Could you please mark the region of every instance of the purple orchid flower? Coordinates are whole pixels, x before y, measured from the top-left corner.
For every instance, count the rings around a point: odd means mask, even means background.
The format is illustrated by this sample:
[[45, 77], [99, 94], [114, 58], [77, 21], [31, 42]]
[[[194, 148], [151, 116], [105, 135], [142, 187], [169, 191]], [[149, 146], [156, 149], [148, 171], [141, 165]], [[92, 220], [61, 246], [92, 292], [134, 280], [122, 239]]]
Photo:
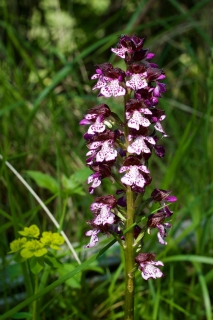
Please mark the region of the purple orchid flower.
[[174, 196], [170, 196], [171, 191], [169, 190], [158, 189], [154, 189], [152, 193], [151, 192], [151, 196], [153, 200], [153, 201], [158, 202], [160, 202], [160, 204], [164, 205], [166, 201], [167, 202], [176, 202], [177, 200], [178, 199]]
[[108, 162], [112, 161], [116, 159], [118, 153], [114, 146], [115, 135], [114, 132], [113, 132], [109, 130], [105, 130], [103, 133], [99, 133], [99, 135], [95, 136], [90, 135], [90, 141], [87, 145], [90, 151], [88, 151], [86, 155], [90, 157], [87, 160], [87, 164], [91, 165], [96, 157], [96, 162], [102, 162], [106, 161]]
[[131, 79], [126, 81], [126, 86], [131, 89], [136, 91], [137, 90], [144, 88], [145, 88], [148, 86], [147, 77], [147, 73], [146, 68], [142, 65], [133, 65], [129, 67], [126, 73], [126, 76]]
[[94, 189], [98, 187], [101, 183], [104, 178], [108, 177], [112, 179], [111, 174], [111, 167], [109, 164], [105, 163], [95, 163], [89, 167], [89, 168], [95, 172], [89, 176], [88, 179], [88, 184], [92, 184], [89, 188], [89, 193], [92, 194], [94, 193]]
[[142, 277], [146, 280], [150, 279], [148, 278], [152, 278], [154, 279], [159, 278], [163, 276], [163, 274], [159, 268], [156, 268], [156, 266], [164, 266], [164, 264], [160, 261], [154, 261], [156, 256], [155, 254], [151, 253], [140, 253], [135, 259], [136, 263], [140, 264], [139, 265], [139, 270], [143, 271], [142, 272]]
[[100, 89], [100, 93], [99, 96], [111, 97], [112, 96], [116, 97], [118, 96], [122, 96], [126, 94], [126, 92], [125, 88], [121, 85], [119, 84], [124, 81], [125, 75], [124, 71], [120, 70], [122, 69], [116, 68], [114, 69], [110, 63], [105, 63], [103, 64], [95, 66], [97, 67], [96, 71], [97, 73], [92, 76], [91, 79], [98, 79], [97, 83], [93, 88], [93, 90]]
[[[127, 151], [131, 154], [135, 153], [138, 155], [140, 155], [142, 153], [151, 153], [151, 149], [147, 146], [147, 142], [152, 145], [155, 145], [156, 143], [153, 137], [149, 136], [145, 136], [140, 135], [136, 136], [133, 142], [128, 146]], [[133, 137], [134, 136], [129, 135], [129, 141], [132, 141]]]
[[140, 38], [134, 35], [133, 37], [129, 37], [129, 36], [124, 35], [122, 36], [121, 36], [117, 45], [117, 48], [111, 48], [112, 53], [113, 52], [119, 57], [125, 60], [126, 63], [130, 65], [131, 64], [135, 62], [143, 61], [144, 64], [150, 66], [148, 65], [153, 65], [145, 61], [154, 57], [153, 53], [149, 52], [149, 49], [143, 49], [143, 46], [145, 38]]
[[129, 128], [133, 128], [137, 130], [139, 130], [140, 126], [146, 127], [150, 126], [151, 122], [148, 118], [148, 115], [151, 120], [152, 113], [149, 108], [147, 108], [145, 104], [141, 101], [134, 99], [130, 99], [128, 103], [126, 105], [126, 113], [127, 124]]
[[140, 160], [139, 159], [132, 156], [129, 156], [124, 162], [119, 171], [121, 173], [128, 171], [121, 179], [121, 182], [126, 185], [131, 186], [134, 190], [134, 187], [138, 187], [142, 190], [144, 186], [150, 183], [149, 176], [148, 174], [150, 173], [146, 166], [141, 164]]
[[91, 124], [91, 125], [88, 130], [87, 134], [92, 135], [93, 135], [100, 132], [104, 132], [106, 128], [105, 123], [104, 125], [104, 120], [110, 116], [111, 115], [111, 111], [109, 107], [105, 104], [101, 104], [101, 105], [95, 107], [88, 110], [87, 113], [84, 117], [79, 123], [81, 125], [87, 125]]
[[165, 218], [170, 217], [172, 214], [172, 212], [167, 212], [163, 210], [159, 210], [156, 214], [152, 214], [148, 217], [148, 221], [147, 223], [148, 229], [147, 231], [150, 235], [151, 233], [151, 229], [153, 228], [157, 228], [158, 230], [157, 236], [160, 244], [167, 245], [167, 243], [164, 239], [167, 235], [167, 229], [171, 228], [171, 224], [169, 223], [164, 222]]
[[136, 50], [141, 50], [143, 45], [144, 39], [145, 38], [139, 38], [136, 36], [131, 37], [124, 35], [120, 37], [119, 42], [117, 45], [117, 48], [111, 48], [111, 51], [121, 58], [125, 60], [126, 54], [131, 54]]

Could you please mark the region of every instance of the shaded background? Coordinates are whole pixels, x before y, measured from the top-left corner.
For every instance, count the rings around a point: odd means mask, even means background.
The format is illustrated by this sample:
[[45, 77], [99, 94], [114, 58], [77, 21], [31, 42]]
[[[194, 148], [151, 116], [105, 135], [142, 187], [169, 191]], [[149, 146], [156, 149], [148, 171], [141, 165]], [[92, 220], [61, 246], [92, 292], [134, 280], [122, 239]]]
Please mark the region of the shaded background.
[[[167, 117], [163, 125], [170, 138], [164, 140], [166, 154], [164, 160], [153, 157], [150, 164], [153, 181], [147, 192], [147, 196], [156, 187], [172, 190], [179, 200], [174, 206], [173, 227], [168, 237], [168, 244], [166, 248], [157, 244], [156, 235], [145, 238], [145, 251], [156, 252], [165, 265], [163, 279], [144, 281], [138, 272], [136, 299], [136, 319], [207, 319], [212, 320], [211, 302], [213, 298], [212, 286], [213, 282], [212, 260], [207, 258], [212, 256], [213, 161], [212, 126], [213, 77], [212, 54], [213, 50], [212, 27], [213, 3], [209, 0], [203, 1], [149, 0], [137, 1], [89, 0], [53, 0], [25, 1], [3, 0], [0, 4], [0, 56], [1, 60], [0, 77], [0, 89], [1, 153], [23, 176], [48, 206], [73, 243], [82, 260], [93, 253], [82, 248], [88, 241], [84, 235], [87, 229], [86, 220], [91, 219], [89, 207], [94, 198], [87, 193], [85, 162], [86, 147], [82, 136], [86, 129], [78, 125], [87, 109], [107, 100], [97, 99], [97, 93], [90, 89], [95, 83], [89, 79], [94, 72], [94, 65], [108, 61], [116, 67], [124, 68], [121, 61], [111, 54], [110, 48], [115, 47], [120, 34], [138, 35], [146, 38], [145, 46], [157, 55], [153, 59], [166, 73], [167, 92], [160, 101], [159, 106], [166, 111]], [[42, 301], [41, 319], [122, 319], [123, 292], [123, 263], [119, 248], [115, 246], [102, 258], [75, 279], [59, 287]], [[30, 194], [2, 162], [1, 166], [0, 207], [1, 259], [2, 259], [0, 308], [4, 312], [22, 300], [25, 293], [20, 266], [11, 264], [11, 256], [8, 260], [9, 243], [21, 228], [36, 222], [43, 230], [54, 230], [52, 224]], [[62, 255], [68, 272], [76, 265], [66, 247]], [[96, 192], [97, 196], [114, 192], [116, 188], [106, 181]], [[107, 102], [114, 111], [122, 112], [122, 100], [109, 98]], [[47, 284], [54, 280], [63, 271], [54, 270], [48, 273]], [[45, 174], [43, 185], [29, 170]], [[104, 238], [103, 243], [110, 241]]]

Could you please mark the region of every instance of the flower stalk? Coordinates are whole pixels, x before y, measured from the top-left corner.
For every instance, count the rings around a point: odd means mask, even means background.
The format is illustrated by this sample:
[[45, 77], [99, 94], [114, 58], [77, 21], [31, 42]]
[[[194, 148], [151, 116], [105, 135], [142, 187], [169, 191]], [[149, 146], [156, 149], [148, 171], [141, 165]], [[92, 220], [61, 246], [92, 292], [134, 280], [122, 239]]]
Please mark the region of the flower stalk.
[[134, 271], [135, 263], [134, 261], [135, 257], [133, 244], [134, 242], [134, 228], [130, 227], [134, 224], [134, 196], [132, 191], [130, 187], [127, 187], [127, 193], [126, 191], [127, 201], [127, 212], [126, 229], [130, 228], [126, 233], [125, 234], [125, 245], [124, 249], [125, 261], [125, 303], [124, 301], [125, 308], [124, 313], [125, 311], [125, 319], [133, 320], [134, 318], [134, 299], [135, 277], [135, 269]]

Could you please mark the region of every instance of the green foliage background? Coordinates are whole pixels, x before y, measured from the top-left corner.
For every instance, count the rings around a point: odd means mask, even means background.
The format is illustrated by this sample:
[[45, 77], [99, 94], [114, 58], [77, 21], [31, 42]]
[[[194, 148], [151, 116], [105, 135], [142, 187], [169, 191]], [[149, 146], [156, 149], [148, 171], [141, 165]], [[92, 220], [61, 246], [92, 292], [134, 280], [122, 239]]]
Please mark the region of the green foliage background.
[[[163, 1], [151, 0], [21, 0], [1, 0], [0, 5], [0, 96], [1, 100], [0, 111], [0, 152], [4, 159], [10, 162], [33, 188], [47, 205], [73, 244], [83, 262], [94, 252], [83, 248], [88, 240], [84, 235], [87, 229], [86, 220], [91, 219], [89, 207], [94, 197], [87, 194], [85, 168], [85, 144], [82, 136], [86, 129], [77, 125], [87, 109], [105, 100], [97, 99], [97, 93], [91, 90], [93, 83], [90, 78], [94, 71], [94, 65], [108, 61], [122, 68], [121, 62], [110, 52], [110, 47], [114, 47], [120, 34], [146, 36], [146, 46], [157, 55], [153, 60], [166, 71], [167, 92], [160, 102], [160, 107], [166, 111], [167, 117], [163, 125], [170, 138], [164, 140], [166, 154], [163, 161], [153, 156], [150, 164], [153, 180], [150, 190], [155, 187], [173, 190], [179, 201], [171, 207], [174, 211], [172, 229], [168, 237], [168, 244], [165, 248], [157, 244], [156, 235], [146, 237], [145, 250], [155, 252], [165, 265], [163, 279], [144, 281], [138, 272], [136, 294], [136, 320], [212, 319], [213, 249], [212, 241], [213, 181], [212, 107], [213, 99], [213, 53], [212, 24], [213, 4], [211, 0], [167, 0]], [[113, 319], [123, 319], [123, 259], [118, 247], [113, 246], [99, 258], [89, 265], [74, 278], [70, 278], [67, 282], [62, 281], [45, 296], [40, 299], [40, 319]], [[9, 244], [18, 234], [18, 230], [33, 223], [37, 224], [44, 230], [55, 230], [52, 223], [27, 190], [6, 166], [4, 161], [0, 160], [0, 191], [1, 278], [0, 295], [0, 307], [2, 315], [26, 298], [22, 269], [19, 264], [13, 264], [11, 256], [7, 256]], [[64, 270], [46, 269], [40, 290], [57, 279], [72, 271], [77, 265], [66, 246], [60, 256], [65, 264]], [[106, 101], [114, 111], [122, 112], [122, 101], [110, 99]], [[115, 192], [115, 187], [106, 181], [96, 194]], [[43, 175], [39, 185], [33, 170], [49, 176], [46, 181]], [[100, 248], [111, 240], [103, 238]], [[16, 315], [24, 320], [27, 313]], [[29, 311], [25, 306], [21, 311]]]

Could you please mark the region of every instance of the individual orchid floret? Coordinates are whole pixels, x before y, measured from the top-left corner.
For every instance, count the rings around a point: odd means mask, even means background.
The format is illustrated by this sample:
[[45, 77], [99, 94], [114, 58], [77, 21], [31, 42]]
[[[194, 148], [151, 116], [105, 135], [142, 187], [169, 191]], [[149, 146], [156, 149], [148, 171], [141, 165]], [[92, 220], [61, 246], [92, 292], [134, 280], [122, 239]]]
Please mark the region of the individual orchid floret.
[[157, 131], [161, 132], [163, 137], [168, 137], [168, 136], [164, 130], [160, 122], [159, 121], [155, 123], [154, 127]]
[[91, 126], [89, 128], [87, 133], [90, 135], [93, 135], [97, 133], [104, 132], [106, 128], [106, 126], [104, 122], [106, 118], [107, 118], [110, 116], [111, 112], [110, 108], [105, 104], [101, 104], [101, 105], [95, 107], [88, 110], [87, 113], [84, 117], [85, 118], [81, 120], [79, 124], [82, 125], [86, 125], [91, 124]]
[[[153, 148], [157, 156], [161, 158], [164, 157], [165, 153], [165, 147], [161, 145], [156, 145], [159, 139], [155, 134], [155, 130], [150, 136], [149, 133], [149, 128], [140, 126], [139, 130], [131, 129], [129, 130], [128, 141], [132, 142], [133, 141], [128, 147], [128, 152], [130, 153], [134, 153], [142, 155], [145, 160], [149, 159], [152, 153]], [[141, 140], [145, 141], [141, 143], [140, 140]]]
[[125, 107], [126, 109], [126, 113], [127, 124], [129, 128], [133, 128], [137, 130], [139, 130], [140, 126], [146, 127], [150, 126], [151, 123], [148, 118], [147, 120], [148, 114], [151, 119], [152, 113], [146, 106], [143, 102], [144, 101], [139, 101], [135, 99], [130, 99], [128, 103], [127, 103]]
[[150, 108], [150, 114], [147, 114], [146, 116], [150, 122], [154, 125], [155, 130], [156, 130], [162, 133], [163, 137], [168, 137], [168, 136], [164, 130], [161, 124], [161, 120], [162, 122], [166, 117], [165, 112], [166, 111], [155, 108]]
[[176, 202], [177, 200], [177, 198], [176, 197], [171, 195], [170, 197], [170, 195], [171, 191], [169, 190], [158, 189], [154, 189], [152, 193], [151, 192], [151, 196], [153, 200], [153, 201], [158, 202], [160, 202], [160, 204], [164, 205], [166, 201], [167, 202]]
[[164, 146], [160, 145], [154, 145], [153, 147], [157, 156], [160, 158], [163, 158], [165, 154], [165, 150]]
[[127, 65], [128, 64], [136, 62], [141, 62], [148, 67], [157, 67], [159, 66], [153, 63], [152, 63], [145, 61], [151, 59], [156, 55], [148, 50], [150, 49], [143, 49], [139, 51], [137, 51], [132, 55], [132, 59], [127, 61]]
[[85, 233], [86, 236], [90, 236], [91, 237], [90, 240], [89, 244], [86, 245], [85, 248], [89, 248], [93, 247], [97, 244], [98, 240], [99, 240], [97, 235], [99, 235], [97, 234], [101, 232], [101, 230], [100, 229], [96, 227], [96, 228], [89, 230]]
[[150, 112], [151, 110], [150, 114], [147, 115], [147, 116], [154, 125], [155, 123], [163, 121], [166, 117], [165, 112], [164, 110], [161, 110], [157, 108], [150, 108]]
[[134, 112], [133, 110], [132, 116], [128, 122], [128, 124], [127, 122], [129, 128], [133, 128], [137, 130], [139, 130], [140, 125], [144, 127], [146, 127], [150, 126], [151, 123], [150, 122], [147, 118], [143, 117], [143, 116], [139, 111], [135, 110]]
[[111, 179], [111, 169], [110, 165], [106, 164], [101, 164], [95, 163], [95, 164], [90, 166], [90, 168], [95, 172], [89, 176], [88, 179], [88, 184], [92, 184], [89, 188], [89, 193], [92, 194], [93, 194], [95, 188], [96, 188], [101, 185], [102, 179], [107, 178], [105, 177], [110, 177]]
[[117, 152], [114, 148], [114, 141], [112, 140], [108, 140], [103, 142], [101, 149], [97, 154], [96, 156], [96, 160], [99, 162], [108, 161], [115, 160], [117, 156]]
[[115, 220], [115, 216], [113, 212], [111, 210], [116, 206], [117, 202], [114, 196], [112, 195], [107, 196], [97, 197], [95, 202], [91, 204], [90, 208], [93, 213], [95, 217], [94, 221], [93, 219], [93, 224], [96, 225], [102, 225], [109, 224], [113, 224]]
[[142, 126], [147, 127], [151, 124], [149, 120], [147, 118], [143, 117], [143, 116], [139, 111], [135, 110], [134, 112], [133, 110], [132, 116], [128, 122], [128, 127], [133, 128], [137, 130], [139, 130], [139, 126], [141, 125]]
[[150, 64], [146, 62], [146, 59], [150, 59], [154, 57], [154, 54], [149, 52], [149, 49], [143, 49], [143, 46], [145, 38], [140, 38], [136, 36], [130, 37], [126, 35], [122, 35], [120, 38], [116, 48], [111, 48], [111, 51], [115, 53], [116, 55], [125, 60], [126, 63], [130, 65], [131, 64], [135, 62], [144, 61], [142, 62], [148, 65]]
[[[154, 138], [150, 136], [137, 135], [132, 143], [128, 146], [127, 150], [130, 154], [134, 154], [135, 152], [138, 156], [139, 155], [143, 153], [150, 153], [151, 155], [151, 149], [148, 147], [147, 142], [152, 145], [155, 145], [156, 143]], [[133, 137], [132, 135], [129, 135], [129, 141], [132, 141]]]
[[[105, 196], [97, 197], [95, 202], [93, 203], [102, 203], [107, 205], [111, 208], [115, 208], [117, 204], [117, 202], [116, 198], [112, 195], [109, 195]], [[93, 209], [95, 205], [92, 204], [91, 206], [91, 210], [93, 210], [92, 207]]]
[[93, 220], [90, 221], [86, 221], [88, 222], [86, 223], [92, 227], [92, 229], [87, 231], [85, 234], [87, 236], [91, 236], [90, 241], [85, 247], [85, 248], [89, 248], [93, 247], [97, 244], [99, 240], [97, 235], [100, 233], [108, 235], [110, 235], [110, 230], [111, 232], [112, 225], [107, 224], [101, 225], [96, 225]]
[[94, 124], [91, 125], [88, 130], [88, 134], [93, 134], [97, 133], [104, 132], [106, 128], [105, 124], [103, 123], [104, 121], [104, 117], [102, 116], [98, 116]]
[[110, 207], [109, 207], [106, 205], [102, 204], [98, 204], [99, 210], [100, 208], [100, 213], [97, 215], [93, 221], [95, 225], [99, 225], [112, 224], [114, 223], [115, 216], [111, 211]]
[[164, 212], [162, 213], [166, 216], [164, 217], [170, 217], [173, 213], [169, 208], [167, 205], [168, 202], [176, 202], [177, 200], [178, 199], [174, 196], [170, 196], [171, 191], [167, 190], [158, 189], [154, 189], [151, 195], [151, 199], [155, 202], [159, 202], [162, 207], [161, 209], [156, 212]]
[[127, 54], [131, 54], [138, 50], [141, 50], [143, 46], [144, 38], [139, 38], [136, 36], [130, 37], [126, 35], [122, 35], [124, 36], [121, 36], [117, 45], [117, 48], [111, 48], [111, 51], [121, 58], [125, 59], [125, 58]]
[[159, 210], [156, 214], [151, 214], [148, 218], [147, 226], [148, 226], [147, 232], [150, 234], [151, 234], [151, 229], [153, 228], [157, 228], [158, 230], [157, 236], [160, 244], [167, 245], [167, 243], [164, 239], [167, 235], [167, 229], [171, 228], [171, 224], [169, 223], [164, 222], [165, 218], [169, 217], [171, 214], [163, 210]]
[[86, 236], [91, 236], [91, 238], [89, 244], [84, 247], [88, 248], [92, 247], [96, 245], [98, 241], [98, 233], [109, 234], [111, 229], [110, 229], [114, 222], [116, 222], [116, 217], [111, 210], [116, 206], [117, 202], [114, 196], [112, 195], [107, 195], [109, 196], [104, 196], [96, 198], [96, 202], [92, 203], [90, 208], [93, 213], [95, 217], [93, 220], [86, 222], [89, 224], [88, 225], [92, 226], [92, 230], [88, 230], [86, 233]]
[[157, 145], [157, 143], [159, 139], [157, 136], [157, 134], [156, 136], [154, 131], [151, 136], [152, 136], [155, 141], [155, 144], [151, 144], [151, 146], [147, 140], [146, 144], [147, 143], [149, 147], [153, 148], [157, 156], [160, 158], [164, 157], [165, 153], [165, 149], [164, 146], [160, 145]]
[[124, 87], [120, 84], [124, 81], [125, 76], [125, 72], [123, 71], [119, 68], [113, 68], [111, 64], [109, 63], [103, 63], [105, 64], [97, 65], [96, 67], [96, 71], [97, 73], [93, 75], [91, 79], [98, 79], [97, 83], [93, 88], [93, 90], [100, 89], [100, 94], [97, 96], [102, 96], [109, 97], [114, 96], [114, 97], [126, 95], [126, 91]]
[[156, 85], [153, 91], [153, 95], [156, 97], [161, 97], [161, 94], [166, 92], [166, 84], [158, 82], [159, 81], [156, 81]]
[[90, 145], [90, 149], [91, 149], [86, 155], [91, 157], [87, 159], [87, 164], [92, 164], [95, 157], [97, 162], [101, 162], [106, 161], [106, 162], [110, 161], [115, 160], [117, 156], [117, 152], [114, 148], [114, 141], [112, 140], [105, 140], [107, 141], [93, 143]]
[[154, 261], [156, 256], [155, 254], [151, 253], [141, 253], [135, 258], [135, 262], [139, 264], [139, 270], [143, 271], [142, 272], [142, 277], [146, 280], [150, 279], [148, 278], [152, 278], [154, 279], [159, 278], [163, 276], [163, 274], [159, 268], [156, 268], [156, 266], [164, 266], [164, 264], [160, 261]]
[[129, 67], [126, 73], [126, 76], [130, 79], [126, 81], [126, 86], [131, 89], [135, 91], [140, 89], [145, 88], [148, 86], [147, 78], [147, 74], [146, 67], [143, 65], [139, 65], [135, 64], [130, 66]]
[[149, 115], [150, 118], [152, 116], [152, 112], [151, 112], [149, 107], [147, 107], [144, 101], [144, 100], [140, 99], [142, 100], [135, 99], [131, 99], [126, 103], [125, 108], [125, 110], [126, 118], [129, 119], [135, 110], [146, 115]]
[[149, 174], [149, 171], [145, 165], [142, 165], [139, 159], [135, 157], [131, 156], [129, 156], [124, 162], [122, 167], [120, 168], [119, 172], [121, 173], [127, 171], [129, 171], [121, 178], [121, 182], [126, 185], [131, 186], [132, 190], [136, 190], [134, 189], [138, 187], [138, 192], [143, 192], [145, 186], [151, 182], [151, 178]]
[[[95, 87], [97, 88], [101, 88], [103, 84], [107, 82], [108, 81], [108, 77], [106, 75], [109, 71], [114, 69], [112, 65], [109, 63], [108, 62], [98, 65], [94, 66], [96, 67], [96, 74], [94, 74], [91, 78], [92, 80], [97, 79], [98, 79], [98, 81]], [[94, 88], [93, 89], [94, 91]]]
[[114, 146], [115, 134], [115, 133], [109, 130], [105, 130], [102, 134], [101, 132], [98, 136], [91, 137], [91, 142], [87, 145], [90, 150], [86, 155], [90, 157], [87, 160], [87, 164], [91, 165], [92, 164], [95, 157], [97, 162], [102, 162], [106, 161], [107, 162], [115, 160], [117, 156], [117, 151]]
[[155, 87], [151, 87], [150, 90], [151, 91], [153, 92], [153, 96], [159, 98], [157, 97], [161, 97], [161, 93], [165, 93], [166, 91], [166, 85], [158, 81], [159, 80], [161, 80], [165, 78], [165, 74], [163, 70], [161, 69], [155, 68], [151, 68], [151, 67], [147, 69], [147, 82], [152, 83], [150, 82], [154, 82], [155, 83]]

